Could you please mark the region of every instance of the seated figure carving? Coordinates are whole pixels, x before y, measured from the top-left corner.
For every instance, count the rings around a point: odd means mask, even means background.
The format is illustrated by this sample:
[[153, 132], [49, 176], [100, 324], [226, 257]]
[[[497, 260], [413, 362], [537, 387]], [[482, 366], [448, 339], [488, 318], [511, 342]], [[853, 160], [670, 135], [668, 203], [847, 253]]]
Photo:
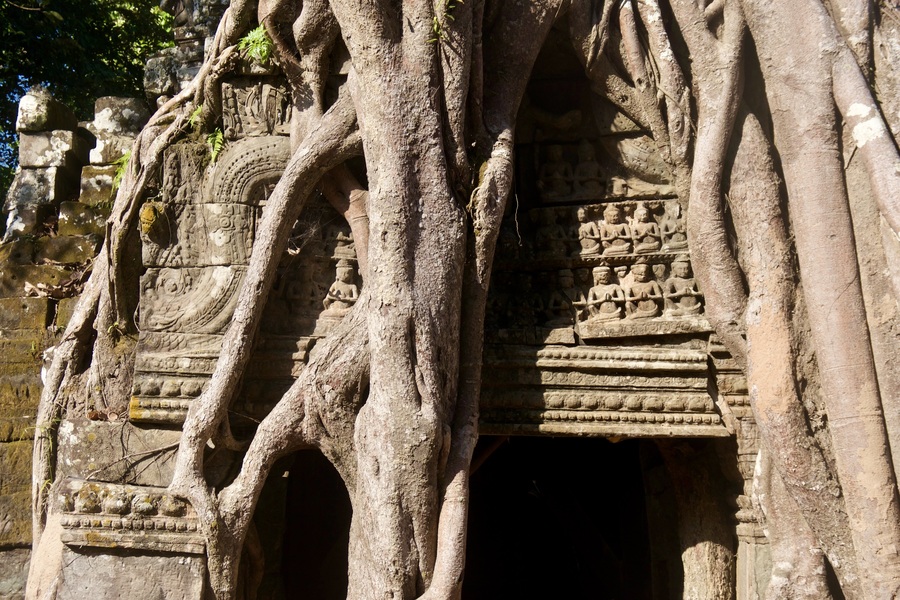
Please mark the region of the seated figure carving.
[[625, 301], [624, 290], [617, 284], [612, 282], [612, 269], [607, 266], [598, 266], [593, 269], [594, 285], [589, 291], [587, 301], [587, 306], [590, 319], [604, 320], [614, 320], [623, 318], [623, 308]]
[[330, 287], [322, 304], [326, 310], [324, 314], [343, 314], [355, 304], [359, 296], [359, 289], [354, 280], [355, 273], [352, 264], [347, 261], [342, 260], [338, 262], [336, 273], [336, 278], [334, 282]]
[[701, 310], [701, 295], [691, 274], [690, 262], [686, 259], [680, 257], [671, 264], [671, 275], [664, 284], [664, 292], [666, 308], [666, 313], [672, 316], [686, 316], [699, 314]]
[[582, 294], [575, 286], [575, 281], [573, 272], [567, 268], [558, 272], [557, 278], [560, 289], [551, 292], [546, 307], [547, 320], [544, 325], [551, 328], [571, 326], [575, 321], [577, 314], [586, 305]]
[[662, 250], [674, 251], [683, 250], [688, 247], [685, 225], [681, 216], [682, 209], [680, 204], [676, 201], [671, 201], [665, 203], [665, 212], [661, 220], [660, 227], [665, 243]]
[[600, 254], [601, 247], [600, 242], [600, 232], [595, 222], [588, 218], [587, 211], [584, 207], [577, 210], [577, 218], [579, 222], [578, 231], [578, 239], [581, 247], [580, 256], [596, 256]]
[[600, 224], [600, 237], [603, 250], [602, 254], [606, 256], [611, 256], [624, 255], [629, 253], [631, 249], [632, 234], [629, 225], [623, 221], [621, 210], [617, 205], [609, 204], [604, 210], [603, 215], [603, 219]]
[[605, 189], [605, 183], [601, 175], [601, 167], [596, 158], [596, 153], [593, 145], [586, 140], [583, 140], [578, 149], [579, 162], [576, 166], [574, 173], [574, 184], [575, 192], [578, 197], [595, 199], [604, 195]]
[[562, 146], [552, 144], [548, 149], [548, 160], [542, 165], [540, 170], [538, 186], [544, 196], [549, 199], [559, 199], [569, 196], [573, 190], [571, 184], [573, 177], [571, 165], [564, 159]]
[[635, 210], [632, 231], [634, 243], [634, 251], [638, 254], [654, 252], [659, 250], [662, 245], [662, 237], [660, 229], [657, 223], [653, 220], [649, 210], [644, 203], [639, 203]]
[[642, 319], [655, 317], [659, 315], [663, 297], [662, 289], [655, 279], [652, 269], [649, 264], [638, 263], [631, 270], [635, 280], [626, 292], [626, 309], [628, 319]]
[[545, 209], [540, 213], [541, 224], [536, 233], [538, 247], [542, 255], [561, 258], [568, 256], [568, 242], [571, 239], [564, 228], [557, 221], [557, 213], [552, 209]]

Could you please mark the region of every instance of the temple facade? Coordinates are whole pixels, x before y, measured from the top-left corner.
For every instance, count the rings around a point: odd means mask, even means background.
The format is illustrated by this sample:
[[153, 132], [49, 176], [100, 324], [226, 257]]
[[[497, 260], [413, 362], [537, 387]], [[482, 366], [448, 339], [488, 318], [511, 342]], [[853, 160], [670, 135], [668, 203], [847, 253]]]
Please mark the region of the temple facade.
[[[560, 31], [552, 33], [539, 59], [517, 122], [515, 192], [501, 233], [487, 311], [479, 446], [475, 452], [465, 598], [680, 598], [705, 544], [723, 545], [738, 558], [729, 577], [738, 600], [761, 598], [769, 576], [767, 543], [750, 495], [758, 446], [744, 378], [704, 317], [704, 294], [693, 279], [684, 216], [689, 198], [678, 197], [652, 138], [593, 89]], [[269, 196], [289, 160], [292, 100], [278, 68], [243, 61], [221, 86], [223, 148], [213, 157], [205, 141], [185, 139], [167, 149], [158, 177], [158, 194], [143, 204], [135, 244], [141, 267], [134, 374], [126, 412], [100, 412], [72, 405], [59, 427], [57, 466], [43, 551], [58, 552], [57, 600], [139, 598], [200, 600], [206, 591], [205, 543], [191, 505], [166, 494], [185, 411], [205, 388], [216, 363]], [[84, 272], [103, 238], [118, 164], [148, 114], [137, 100], [100, 99], [94, 122], [79, 124], [47, 95], [36, 91], [21, 101], [21, 170], [5, 204], [7, 226], [0, 252], [0, 318], [3, 470], [0, 598], [22, 598], [30, 538], [30, 431], [41, 386], [40, 369], [71, 313]], [[351, 227], [323, 198], [310, 200], [296, 224], [266, 306], [257, 344], [230, 419], [233, 431], [249, 431], [268, 413], [306, 363], [310, 349], [351, 309], [363, 287]], [[246, 560], [245, 597], [340, 599], [345, 592], [350, 503], [335, 471], [314, 451], [301, 451], [275, 468], [257, 508], [253, 538], [259, 555]], [[224, 8], [215, 0], [169, 3], [176, 16], [176, 46], [148, 62], [146, 88], [151, 102], [174, 95], [197, 72], [207, 40]], [[224, 449], [208, 459], [209, 470], [226, 482], [240, 456]], [[334, 90], [345, 72], [341, 48], [334, 51]], [[362, 160], [348, 165], [364, 181]]]

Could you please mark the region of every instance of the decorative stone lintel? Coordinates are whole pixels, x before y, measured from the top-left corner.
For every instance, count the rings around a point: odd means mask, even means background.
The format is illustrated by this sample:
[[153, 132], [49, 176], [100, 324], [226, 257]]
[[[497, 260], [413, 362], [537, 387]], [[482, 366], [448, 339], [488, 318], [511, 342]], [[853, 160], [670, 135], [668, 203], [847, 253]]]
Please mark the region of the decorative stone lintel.
[[196, 514], [187, 502], [169, 496], [165, 488], [96, 482], [78, 479], [66, 479], [60, 485], [57, 502], [62, 528], [61, 541], [69, 546], [111, 548], [123, 548], [191, 554], [204, 554], [205, 540], [199, 529]]

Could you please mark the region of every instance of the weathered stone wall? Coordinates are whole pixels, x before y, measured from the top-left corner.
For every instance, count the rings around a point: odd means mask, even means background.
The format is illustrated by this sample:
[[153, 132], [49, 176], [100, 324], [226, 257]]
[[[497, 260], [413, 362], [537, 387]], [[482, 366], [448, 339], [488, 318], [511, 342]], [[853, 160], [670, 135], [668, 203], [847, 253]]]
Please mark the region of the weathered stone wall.
[[112, 199], [116, 171], [149, 113], [141, 100], [106, 97], [96, 101], [94, 121], [79, 124], [71, 111], [42, 90], [34, 90], [22, 98], [17, 123], [19, 135], [19, 169], [3, 205], [4, 234], [0, 248], [0, 554], [0, 599], [22, 598], [27, 573], [31, 539], [31, 459], [35, 412], [42, 388], [41, 371], [47, 349], [51, 348], [68, 322], [83, 281], [103, 239]]

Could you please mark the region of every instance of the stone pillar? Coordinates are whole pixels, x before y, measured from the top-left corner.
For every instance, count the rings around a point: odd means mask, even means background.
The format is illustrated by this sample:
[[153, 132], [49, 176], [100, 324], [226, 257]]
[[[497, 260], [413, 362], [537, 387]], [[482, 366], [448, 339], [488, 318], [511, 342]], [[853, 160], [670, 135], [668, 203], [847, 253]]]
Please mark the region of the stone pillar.
[[763, 600], [771, 569], [769, 545], [760, 521], [759, 515], [752, 502], [752, 487], [759, 446], [758, 431], [750, 405], [745, 376], [740, 368], [714, 337], [710, 342], [709, 351], [715, 371], [717, 393], [729, 408], [732, 413], [737, 444], [737, 465], [743, 480], [743, 493], [737, 497], [736, 530], [738, 542], [736, 572], [736, 600]]

